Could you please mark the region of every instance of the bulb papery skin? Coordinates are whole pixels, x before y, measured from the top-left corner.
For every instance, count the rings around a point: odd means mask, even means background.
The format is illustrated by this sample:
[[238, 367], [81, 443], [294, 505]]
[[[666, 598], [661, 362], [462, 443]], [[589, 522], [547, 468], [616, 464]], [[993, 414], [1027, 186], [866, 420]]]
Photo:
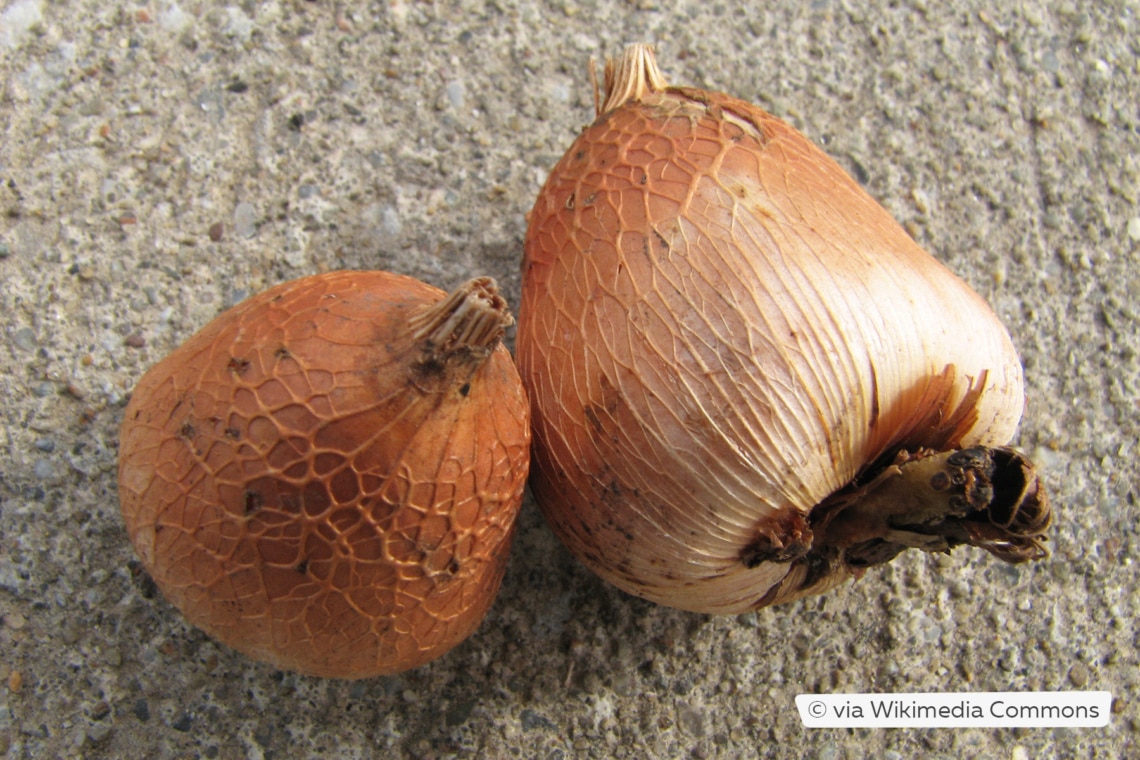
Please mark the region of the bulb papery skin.
[[674, 607], [701, 612], [736, 613], [826, 589], [859, 572], [833, 556], [812, 555], [813, 509], [896, 452], [1002, 445], [1012, 437], [1025, 404], [1021, 364], [1008, 334], [982, 298], [926, 252], [835, 162], [792, 127], [748, 103], [720, 94], [682, 88], [649, 87], [597, 116], [553, 169], [528, 219], [517, 347], [517, 360], [531, 399], [535, 441], [531, 485], [540, 506], [559, 538], [596, 573], [631, 594]]
[[200, 330], [140, 378], [126, 409], [120, 438], [119, 493], [124, 522], [142, 563], [164, 595], [192, 623], [231, 648], [281, 668], [321, 677], [355, 679], [403, 671], [438, 658], [476, 630], [494, 599], [503, 575], [529, 465], [529, 406], [512, 358], [499, 339], [510, 315], [489, 278], [475, 278], [449, 294], [412, 278], [385, 272], [333, 272], [281, 284], [234, 306]]

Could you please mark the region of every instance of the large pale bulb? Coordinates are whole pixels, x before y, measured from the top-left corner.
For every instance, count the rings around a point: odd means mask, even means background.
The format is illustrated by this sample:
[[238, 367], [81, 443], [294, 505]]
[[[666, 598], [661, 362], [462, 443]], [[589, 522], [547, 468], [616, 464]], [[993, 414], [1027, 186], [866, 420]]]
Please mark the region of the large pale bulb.
[[981, 297], [927, 253], [837, 164], [792, 127], [748, 103], [717, 93], [666, 86], [648, 47], [639, 44], [606, 68], [605, 99], [597, 117], [555, 166], [528, 220], [517, 352], [532, 404], [535, 439], [532, 488], [555, 533], [594, 571], [630, 593], [683, 609], [731, 613], [818, 593], [911, 546], [936, 551], [969, 542], [1012, 562], [1038, 557], [1050, 512], [1032, 465], [1005, 445], [1013, 435], [1025, 404], [1021, 364], [1007, 332]]

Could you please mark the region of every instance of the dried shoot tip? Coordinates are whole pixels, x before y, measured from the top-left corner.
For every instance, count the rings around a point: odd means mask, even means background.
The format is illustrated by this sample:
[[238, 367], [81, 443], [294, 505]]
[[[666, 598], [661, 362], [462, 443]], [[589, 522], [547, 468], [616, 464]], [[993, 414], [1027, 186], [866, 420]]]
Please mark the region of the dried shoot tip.
[[496, 282], [491, 277], [480, 277], [469, 280], [455, 289], [443, 300], [413, 315], [409, 323], [416, 340], [425, 342], [430, 353], [442, 357], [461, 352], [487, 355], [496, 346], [506, 330], [514, 321], [510, 314], [505, 300], [499, 295]]
[[596, 115], [601, 115], [617, 108], [628, 102], [643, 99], [646, 95], [664, 90], [668, 85], [657, 64], [652, 46], [644, 43], [636, 43], [627, 47], [620, 59], [607, 59], [604, 72], [604, 86], [605, 96], [599, 109], [597, 102], [596, 76], [592, 73], [595, 84], [595, 99]]

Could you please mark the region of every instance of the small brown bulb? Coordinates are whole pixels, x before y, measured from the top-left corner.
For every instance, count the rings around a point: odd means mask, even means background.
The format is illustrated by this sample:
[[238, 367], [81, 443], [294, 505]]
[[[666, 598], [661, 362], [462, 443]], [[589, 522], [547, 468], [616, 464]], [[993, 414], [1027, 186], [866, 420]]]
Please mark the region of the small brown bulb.
[[515, 365], [499, 338], [512, 319], [489, 277], [469, 281], [450, 295], [409, 277], [381, 272], [333, 272], [281, 284], [223, 313], [144, 375], [126, 408], [120, 441], [119, 490], [123, 516], [134, 547], [162, 593], [192, 623], [226, 645], [281, 668], [324, 677], [360, 678], [403, 671], [439, 657], [475, 631], [498, 591], [529, 464], [529, 412]]
[[605, 69], [605, 97], [597, 116], [554, 167], [531, 212], [526, 240], [517, 352], [534, 413], [534, 496], [557, 534], [593, 570], [619, 587], [644, 598], [693, 611], [735, 613], [823, 591], [911, 547], [940, 552], [966, 542], [1013, 562], [1040, 557], [1051, 510], [1030, 462], [1006, 448], [1025, 406], [1022, 367], [1008, 333], [982, 298], [927, 253], [837, 164], [792, 127], [754, 106], [724, 94], [666, 85], [648, 46], [636, 45]]

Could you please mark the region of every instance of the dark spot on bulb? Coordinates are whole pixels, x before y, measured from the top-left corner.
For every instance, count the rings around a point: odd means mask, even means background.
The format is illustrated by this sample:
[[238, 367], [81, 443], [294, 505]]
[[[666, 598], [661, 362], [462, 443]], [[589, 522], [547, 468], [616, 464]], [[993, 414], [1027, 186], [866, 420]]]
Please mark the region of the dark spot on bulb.
[[250, 362], [246, 359], [236, 357], [232, 357], [227, 364], [227, 369], [237, 375], [242, 375], [250, 368]]
[[244, 503], [244, 514], [248, 516], [257, 512], [264, 504], [264, 499], [260, 492], [253, 490], [246, 490], [243, 495]]

